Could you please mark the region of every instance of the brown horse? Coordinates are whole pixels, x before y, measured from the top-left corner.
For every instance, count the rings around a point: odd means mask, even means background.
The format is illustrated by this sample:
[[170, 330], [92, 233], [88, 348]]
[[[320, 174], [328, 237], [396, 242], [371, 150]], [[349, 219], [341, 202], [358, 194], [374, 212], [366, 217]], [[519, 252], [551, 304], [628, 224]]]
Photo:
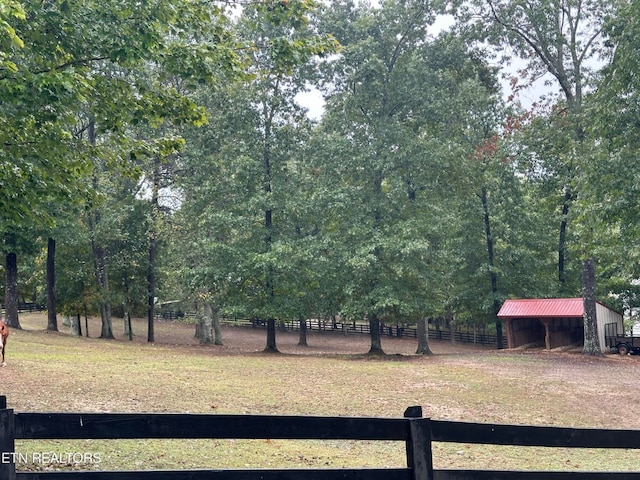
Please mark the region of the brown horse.
[[9, 329], [6, 323], [0, 320], [0, 344], [2, 356], [2, 361], [1, 365], [2, 367], [6, 366], [5, 357], [5, 350], [9, 333]]

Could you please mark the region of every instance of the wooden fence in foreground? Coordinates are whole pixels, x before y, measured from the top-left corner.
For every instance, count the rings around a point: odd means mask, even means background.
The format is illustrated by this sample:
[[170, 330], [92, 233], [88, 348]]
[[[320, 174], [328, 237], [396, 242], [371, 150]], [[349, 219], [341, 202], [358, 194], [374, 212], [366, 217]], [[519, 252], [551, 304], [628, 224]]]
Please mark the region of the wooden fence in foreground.
[[[16, 413], [6, 407], [6, 397], [0, 397], [0, 480], [285, 480], [531, 480], [535, 479], [556, 480], [640, 480], [640, 472], [625, 472], [622, 464], [620, 472], [560, 472], [457, 470], [434, 470], [432, 463], [432, 442], [556, 447], [638, 449], [640, 455], [640, 431], [581, 429], [481, 424], [432, 420], [422, 417], [421, 407], [409, 407], [402, 418], [335, 417], [247, 415], [192, 414], [48, 413]], [[405, 442], [407, 466], [403, 468], [313, 469], [264, 469], [124, 471], [61, 471], [15, 472], [15, 440], [22, 439], [286, 439], [400, 441]]]

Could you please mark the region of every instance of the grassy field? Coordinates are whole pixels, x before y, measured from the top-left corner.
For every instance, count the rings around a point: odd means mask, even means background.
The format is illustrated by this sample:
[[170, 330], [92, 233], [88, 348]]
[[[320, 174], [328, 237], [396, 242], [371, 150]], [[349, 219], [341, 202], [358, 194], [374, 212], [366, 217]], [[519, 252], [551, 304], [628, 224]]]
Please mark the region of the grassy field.
[[[612, 355], [595, 359], [574, 353], [497, 351], [471, 346], [432, 342], [433, 356], [413, 356], [414, 341], [383, 338], [383, 346], [390, 355], [375, 359], [363, 354], [369, 349], [367, 337], [311, 333], [308, 348], [298, 347], [296, 334], [278, 332], [279, 354], [263, 354], [265, 331], [257, 329], [225, 327], [223, 347], [201, 346], [193, 336], [193, 325], [157, 322], [155, 344], [147, 344], [143, 320], [134, 321], [134, 342], [124, 339], [121, 323], [114, 321], [115, 340], [73, 337], [65, 333], [47, 333], [45, 315], [22, 315], [23, 330], [11, 332], [7, 353], [8, 366], [0, 370], [0, 394], [7, 396], [9, 407], [19, 411], [181, 412], [372, 416], [401, 416], [409, 405], [421, 405], [426, 415], [434, 419], [555, 426], [640, 429], [640, 403], [636, 394], [640, 368], [640, 357]], [[392, 442], [244, 441], [180, 441], [42, 441], [18, 442], [16, 451], [31, 459], [33, 452], [87, 452], [100, 461], [66, 465], [19, 461], [17, 469], [68, 468], [112, 470], [127, 469], [284, 467], [404, 467], [404, 445]], [[475, 446], [455, 444], [435, 444], [434, 461], [435, 468], [460, 468], [640, 471], [640, 451], [580, 450]], [[89, 330], [92, 337], [99, 333], [98, 321], [92, 320]]]

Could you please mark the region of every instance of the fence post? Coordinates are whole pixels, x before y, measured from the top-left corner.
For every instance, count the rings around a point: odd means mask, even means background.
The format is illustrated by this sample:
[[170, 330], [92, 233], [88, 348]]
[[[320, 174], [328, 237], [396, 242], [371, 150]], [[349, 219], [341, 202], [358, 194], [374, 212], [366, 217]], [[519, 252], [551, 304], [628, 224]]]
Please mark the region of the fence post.
[[412, 469], [411, 479], [415, 480], [433, 480], [432, 444], [432, 440], [430, 418], [422, 418], [422, 408], [419, 406], [408, 407], [403, 416], [409, 419], [409, 436], [406, 443], [407, 461], [408, 467]]
[[14, 456], [15, 448], [15, 437], [14, 414], [12, 409], [7, 409], [7, 405], [6, 396], [0, 396], [0, 478], [4, 480], [16, 480]]

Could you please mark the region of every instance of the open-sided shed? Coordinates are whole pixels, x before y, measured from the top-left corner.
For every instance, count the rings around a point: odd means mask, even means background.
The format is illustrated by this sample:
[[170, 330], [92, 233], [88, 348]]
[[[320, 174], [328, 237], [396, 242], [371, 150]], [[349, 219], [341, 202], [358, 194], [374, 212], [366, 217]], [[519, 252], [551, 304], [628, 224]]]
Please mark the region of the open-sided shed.
[[[584, 307], [582, 298], [553, 298], [551, 299], [507, 299], [497, 315], [505, 322], [508, 349], [529, 345], [539, 345], [551, 349], [564, 346], [582, 344], [584, 340]], [[606, 352], [605, 329], [606, 324], [617, 324], [617, 331], [623, 332], [623, 315], [598, 302], [596, 302], [596, 315], [601, 349]]]

